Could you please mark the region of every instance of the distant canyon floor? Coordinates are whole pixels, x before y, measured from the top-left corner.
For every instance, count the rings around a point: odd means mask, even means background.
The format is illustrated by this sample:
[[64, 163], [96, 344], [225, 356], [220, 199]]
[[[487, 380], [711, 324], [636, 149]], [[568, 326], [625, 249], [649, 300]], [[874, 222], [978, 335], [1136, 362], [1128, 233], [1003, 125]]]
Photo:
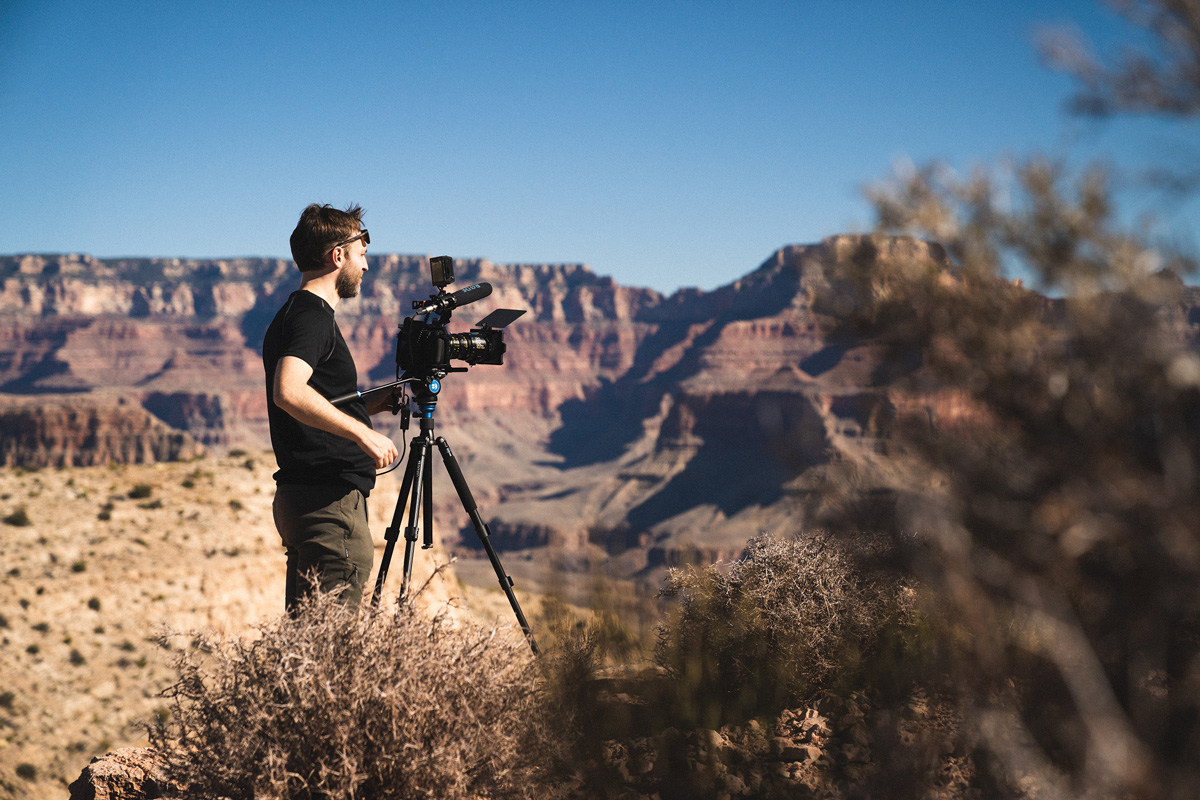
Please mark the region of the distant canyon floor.
[[[283, 612], [284, 556], [271, 518], [274, 460], [271, 452], [235, 453], [226, 456], [160, 464], [38, 470], [0, 469], [0, 554], [3, 564], [0, 580], [0, 797], [59, 798], [91, 758], [117, 747], [145, 744], [144, 725], [168, 707], [162, 691], [174, 681], [173, 651], [189, 645], [189, 633], [203, 629], [239, 636]], [[420, 601], [505, 627], [514, 626], [513, 615], [488, 559], [469, 555], [454, 562], [431, 581]], [[552, 559], [531, 551], [501, 554], [526, 614], [535, 619], [545, 593], [561, 588]], [[376, 542], [376, 571], [383, 553], [383, 537], [395, 507], [399, 479], [395, 474], [382, 478], [370, 501], [371, 526]], [[436, 567], [453, 561], [440, 544], [443, 526], [457, 533], [467, 519], [447, 519], [445, 510], [435, 512], [436, 547], [416, 552], [412, 583], [422, 586]], [[390, 564], [383, 602], [394, 602], [404, 568], [402, 538]]]

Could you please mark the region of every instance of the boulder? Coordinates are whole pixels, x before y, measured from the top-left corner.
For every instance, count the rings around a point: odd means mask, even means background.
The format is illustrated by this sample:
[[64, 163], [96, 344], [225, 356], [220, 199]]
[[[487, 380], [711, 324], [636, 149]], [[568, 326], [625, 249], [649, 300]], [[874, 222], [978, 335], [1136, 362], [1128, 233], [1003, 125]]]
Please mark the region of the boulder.
[[184, 794], [181, 788], [167, 777], [161, 757], [156, 751], [150, 748], [122, 748], [93, 759], [83, 770], [79, 778], [68, 786], [70, 793], [69, 800], [141, 800], [182, 798]]

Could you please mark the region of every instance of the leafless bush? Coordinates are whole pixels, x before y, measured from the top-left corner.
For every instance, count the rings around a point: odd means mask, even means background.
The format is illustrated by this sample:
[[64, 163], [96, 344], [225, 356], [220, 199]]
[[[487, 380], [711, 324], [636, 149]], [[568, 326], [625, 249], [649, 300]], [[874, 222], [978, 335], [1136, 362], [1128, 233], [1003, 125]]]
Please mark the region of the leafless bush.
[[[949, 263], [879, 262], [866, 241], [862, 253], [835, 267], [825, 301], [842, 311], [842, 334], [874, 342], [893, 363], [918, 364], [893, 388], [894, 396], [922, 398], [929, 411], [897, 423], [888, 473], [899, 498], [896, 527], [922, 531], [934, 556], [907, 564], [935, 588], [960, 635], [952, 643], [963, 701], [1001, 786], [1036, 786], [1041, 796], [1195, 796], [1200, 782], [1200, 361], [1195, 312], [1198, 294], [1179, 280], [1195, 262], [1122, 223], [1115, 210], [1110, 167], [1093, 167], [1075, 181], [1063, 166], [1033, 158], [1009, 170], [981, 171], [965, 180], [936, 165], [908, 175], [874, 193], [882, 233], [904, 232], [941, 241]], [[1200, 113], [1200, 3], [1195, 0], [1113, 0], [1112, 6], [1150, 33], [1148, 48], [1103, 61], [1073, 34], [1055, 33], [1042, 42], [1048, 58], [1080, 81], [1074, 110], [1101, 116], [1129, 113], [1184, 119]], [[1195, 164], [1167, 166], [1158, 180], [1184, 194], [1199, 186]], [[1059, 298], [1047, 299], [1003, 279], [1014, 265]]]
[[1190, 116], [1200, 113], [1200, 67], [1195, 56], [1200, 50], [1200, 4], [1194, 0], [1107, 0], [1108, 4], [1133, 23], [1149, 31], [1151, 46], [1140, 50], [1127, 47], [1115, 59], [1098, 56], [1078, 34], [1070, 30], [1052, 29], [1043, 34], [1041, 44], [1044, 57], [1053, 65], [1075, 76], [1081, 85], [1081, 91], [1072, 104], [1077, 112], [1099, 116], [1130, 112]]
[[218, 640], [205, 635], [178, 658], [178, 680], [171, 690], [171, 715], [150, 729], [152, 744], [164, 753], [173, 777], [189, 788], [189, 796], [205, 798], [407, 798], [525, 797], [539, 794], [540, 763], [549, 748], [539, 745], [537, 675], [528, 646], [519, 635], [437, 617], [429, 619], [405, 604], [390, 612], [349, 612], [328, 597], [317, 597], [299, 614], [259, 627], [259, 636]]
[[[646, 653], [650, 646], [641, 635], [641, 617], [650, 612], [637, 606], [653, 603], [653, 597], [627, 596], [618, 600], [604, 588], [590, 597], [592, 605], [588, 609], [573, 607], [554, 597], [544, 599], [535, 626], [543, 649], [539, 658], [540, 690], [543, 711], [539, 723], [547, 732], [542, 736], [553, 740], [559, 747], [546, 755], [555, 764], [564, 787], [582, 778], [592, 787], [599, 778], [596, 774], [583, 775], [601, 757], [608, 740], [645, 734], [647, 719], [631, 719], [629, 704], [614, 701], [614, 697], [628, 691], [643, 698], [647, 686]], [[637, 710], [655, 716], [649, 727], [661, 727], [662, 719], [657, 709], [638, 704]]]
[[902, 602], [902, 588], [893, 580], [865, 575], [839, 545], [825, 537], [783, 540], [761, 535], [749, 542], [742, 558], [724, 571], [717, 568], [672, 570], [664, 594], [679, 601], [674, 616], [662, 627], [655, 660], [671, 674], [672, 701], [678, 718], [709, 727], [793, 707], [819, 690], [846, 691], [863, 678], [864, 659], [876, 653], [884, 640], [904, 626], [916, 631], [913, 606]]
[[[875, 193], [883, 230], [939, 238], [950, 258], [945, 262], [877, 259], [873, 240], [834, 268], [825, 302], [840, 309], [840, 335], [871, 343], [892, 364], [909, 365], [889, 390], [901, 407], [886, 457], [877, 465], [897, 497], [895, 531], [920, 531], [929, 549], [905, 566], [936, 592], [951, 622], [945, 644], [953, 652], [962, 703], [1002, 787], [1034, 784], [1044, 796], [1193, 796], [1200, 781], [1200, 690], [1200, 364], [1194, 315], [1197, 295], [1180, 281], [1190, 261], [1121, 228], [1102, 169], [1093, 169], [1074, 182], [1056, 165], [1035, 158], [1012, 170], [960, 178], [933, 166]], [[1061, 297], [1049, 299], [1004, 279], [1014, 263]]]
[[638, 637], [606, 603], [603, 597], [595, 597], [596, 606], [586, 611], [576, 610], [555, 597], [548, 597], [543, 603], [537, 622], [538, 633], [545, 638], [547, 646], [540, 665], [546, 683], [543, 688], [565, 706], [572, 707], [583, 701], [581, 692], [606, 669], [627, 665], [638, 660], [641, 649]]

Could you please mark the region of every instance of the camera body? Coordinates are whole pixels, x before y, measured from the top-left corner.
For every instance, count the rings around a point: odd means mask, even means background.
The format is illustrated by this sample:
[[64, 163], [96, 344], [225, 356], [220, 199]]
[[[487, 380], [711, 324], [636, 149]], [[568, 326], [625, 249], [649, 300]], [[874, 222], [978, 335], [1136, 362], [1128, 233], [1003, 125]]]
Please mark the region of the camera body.
[[478, 283], [454, 293], [448, 293], [445, 287], [454, 281], [453, 261], [448, 255], [430, 258], [431, 282], [440, 290], [427, 301], [414, 301], [413, 306], [420, 316], [406, 317], [401, 324], [397, 338], [396, 360], [399, 370], [412, 377], [440, 377], [450, 372], [465, 371], [469, 367], [453, 367], [451, 361], [458, 360], [472, 366], [478, 364], [502, 365], [506, 348], [502, 329], [523, 314], [523, 310], [497, 309], [482, 320], [467, 333], [452, 333], [447, 328], [453, 309], [481, 299], [492, 292], [488, 283]]
[[427, 374], [456, 371], [451, 365], [451, 360], [461, 360], [469, 365], [482, 364], [502, 365], [506, 347], [502, 331], [488, 327], [477, 328], [468, 333], [451, 333], [446, 329], [446, 319], [427, 320], [407, 316], [400, 327], [397, 343], [396, 360], [398, 365], [404, 372], [412, 374]]

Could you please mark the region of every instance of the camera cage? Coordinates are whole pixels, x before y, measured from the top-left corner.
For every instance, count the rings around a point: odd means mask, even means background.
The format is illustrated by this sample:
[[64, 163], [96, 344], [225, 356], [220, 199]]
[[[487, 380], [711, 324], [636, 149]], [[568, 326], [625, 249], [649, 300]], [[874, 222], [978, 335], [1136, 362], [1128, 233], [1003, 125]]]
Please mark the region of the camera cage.
[[[502, 365], [506, 347], [502, 330], [526, 312], [514, 309], [495, 309], [466, 333], [451, 333], [447, 327], [455, 308], [472, 303], [491, 294], [492, 286], [483, 281], [450, 294], [445, 287], [454, 281], [453, 262], [447, 255], [430, 258], [431, 281], [439, 291], [426, 301], [414, 300], [412, 304], [415, 314], [404, 319], [399, 327], [396, 345], [397, 374], [413, 375], [419, 378], [441, 377], [451, 372], [461, 372], [477, 364]], [[452, 367], [451, 360], [464, 361], [468, 367]]]
[[[435, 395], [440, 389], [440, 379], [453, 372], [465, 372], [476, 364], [502, 365], [507, 346], [503, 338], [503, 329], [525, 314], [525, 310], [500, 308], [489, 313], [466, 333], [451, 333], [447, 328], [455, 308], [472, 303], [491, 294], [492, 286], [485, 282], [477, 283], [451, 294], [445, 287], [454, 282], [453, 260], [448, 255], [430, 258], [431, 281], [438, 290], [428, 301], [413, 300], [412, 304], [415, 314], [404, 318], [398, 327], [396, 346], [397, 380], [365, 390], [353, 392], [330, 400], [335, 407], [354, 399], [367, 399], [382, 392], [403, 393], [407, 384], [423, 385], [422, 395]], [[452, 366], [451, 360], [466, 362], [467, 366]]]

